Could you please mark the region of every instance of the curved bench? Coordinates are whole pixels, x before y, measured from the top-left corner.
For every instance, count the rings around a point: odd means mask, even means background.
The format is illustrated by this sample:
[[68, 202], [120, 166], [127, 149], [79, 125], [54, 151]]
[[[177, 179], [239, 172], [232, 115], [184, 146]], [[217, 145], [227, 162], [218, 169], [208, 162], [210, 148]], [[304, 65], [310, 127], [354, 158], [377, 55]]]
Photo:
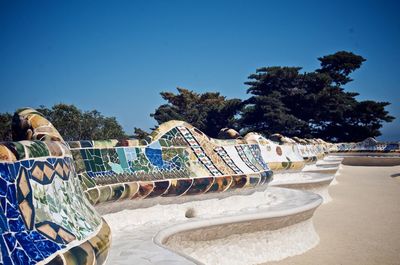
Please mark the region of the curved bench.
[[[170, 202], [172, 197], [196, 195], [207, 195], [215, 193], [224, 193], [267, 185], [272, 178], [272, 172], [261, 156], [261, 152], [258, 145], [250, 145], [243, 141], [218, 140], [210, 138], [194, 127], [184, 122], [176, 121], [171, 121], [161, 125], [152, 135], [148, 143], [108, 141], [82, 141], [69, 143], [76, 167], [88, 198], [102, 214], [121, 209], [114, 202], [120, 205], [123, 200], [123, 208], [134, 208], [148, 206], [155, 203]], [[151, 199], [158, 198], [149, 202], [143, 202], [143, 199]], [[200, 198], [207, 198], [211, 196], [203, 196]]]
[[[214, 201], [220, 206], [223, 201], [229, 202], [237, 219], [230, 217], [228, 212], [223, 212], [220, 216], [212, 215], [208, 222], [197, 222], [197, 227], [214, 226], [216, 220], [224, 220], [226, 227], [235, 227], [236, 223], [247, 223], [246, 227], [255, 221], [270, 225], [258, 230], [267, 230], [271, 228], [277, 231], [282, 228], [273, 225], [276, 216], [271, 216], [274, 208], [262, 199], [257, 200], [253, 198], [269, 192], [265, 188], [272, 178], [272, 171], [264, 158], [269, 157], [267, 146], [244, 139], [230, 140], [220, 140], [210, 138], [194, 127], [184, 122], [174, 121], [163, 124], [144, 142], [130, 141], [82, 141], [65, 143], [56, 129], [39, 113], [31, 109], [24, 109], [16, 115], [13, 124], [13, 135], [18, 140], [28, 140], [27, 145], [20, 141], [25, 151], [30, 145], [35, 146], [32, 152], [37, 152], [36, 146], [47, 146], [48, 152], [39, 152], [35, 159], [40, 165], [38, 170], [31, 168], [26, 173], [37, 178], [30, 178], [28, 183], [36, 185], [33, 191], [37, 193], [33, 200], [34, 210], [23, 205], [24, 214], [31, 217], [35, 213], [35, 229], [51, 236], [55, 240], [61, 240], [65, 246], [52, 250], [46, 258], [42, 253], [43, 263], [54, 262], [89, 264], [96, 258], [98, 264], [102, 264], [106, 259], [110, 242], [110, 232], [107, 223], [95, 212], [90, 204], [94, 205], [97, 211], [104, 214], [133, 208], [136, 214], [141, 211], [154, 221], [159, 219], [160, 212], [150, 214], [153, 208], [168, 212], [181, 207], [202, 205], [212, 211], [207, 205]], [[298, 216], [306, 216], [303, 221], [310, 219], [315, 209], [322, 201], [318, 195], [301, 191], [290, 191], [291, 196], [281, 196], [278, 209], [287, 209], [277, 214], [285, 220], [285, 228], [299, 222]], [[299, 172], [306, 162], [296, 151], [296, 145], [274, 145], [275, 151], [281, 149], [287, 160], [274, 165], [277, 172]], [[54, 158], [57, 154], [67, 161], [70, 174], [68, 179], [60, 174], [66, 170]], [[79, 224], [88, 229], [85, 234], [78, 226], [68, 227], [65, 215], [80, 220]], [[185, 223], [190, 219], [194, 222], [193, 213], [185, 210]], [[52, 202], [59, 189], [63, 189], [62, 199]], [[285, 193], [283, 188], [271, 188], [271, 192], [278, 194]], [[316, 235], [310, 223], [305, 233]], [[238, 204], [235, 200], [239, 197], [247, 203]], [[64, 215], [57, 215], [54, 209], [62, 210]], [[62, 241], [60, 233], [71, 241]], [[53, 189], [43, 188], [39, 185], [50, 185]], [[11, 258], [16, 263], [20, 253]], [[44, 183], [36, 184], [37, 179], [44, 179]], [[75, 200], [86, 206], [72, 204]], [[33, 248], [38, 242], [34, 241], [29, 244]], [[235, 233], [241, 231], [233, 229], [226, 230]], [[133, 241], [138, 239], [136, 235], [131, 235]], [[252, 213], [254, 204], [260, 203]], [[61, 146], [62, 152], [58, 152], [57, 146]], [[99, 221], [90, 223], [91, 218]], [[52, 171], [55, 177], [48, 177]], [[161, 218], [164, 225], [169, 223]], [[140, 218], [135, 215], [135, 223]], [[46, 224], [43, 218], [50, 220]], [[316, 243], [315, 239], [308, 247]], [[32, 265], [38, 260], [31, 260]], [[7, 154], [14, 151], [7, 150]]]
[[383, 143], [377, 142], [375, 139], [370, 138], [358, 143], [341, 143], [333, 145], [330, 151], [331, 151], [332, 155], [342, 158], [342, 162], [344, 165], [355, 166], [395, 166], [400, 165], [400, 143]]
[[347, 153], [374, 153], [378, 154], [393, 153], [400, 153], [400, 142], [379, 142], [372, 138], [368, 138], [363, 141], [355, 143], [341, 143], [333, 144], [330, 149], [330, 152]]
[[[305, 165], [305, 161], [299, 153], [295, 145], [278, 145], [265, 139], [255, 141], [250, 134], [243, 140], [220, 140], [210, 138], [196, 128], [184, 122], [178, 121], [171, 121], [161, 125], [144, 144], [130, 141], [119, 142], [114, 140], [102, 141], [90, 141], [68, 142], [74, 158], [75, 164], [88, 198], [101, 214], [132, 208], [145, 207], [159, 203], [169, 203], [176, 200], [169, 197], [193, 195], [208, 195], [193, 199], [202, 199], [213, 198], [212, 193], [228, 192], [228, 197], [231, 191], [241, 192], [245, 189], [266, 185], [271, 179], [273, 169], [278, 179], [280, 171], [296, 173], [300, 178], [296, 181], [288, 180], [286, 187], [293, 183], [293, 188], [307, 189], [307, 181], [311, 190], [319, 192], [327, 198], [327, 192], [315, 188], [318, 181], [320, 187], [329, 185], [325, 177], [321, 179], [321, 174], [297, 174]], [[152, 201], [142, 201], [149, 197]], [[186, 199], [177, 199], [182, 202]]]
[[[286, 137], [280, 136], [280, 144], [273, 142], [258, 134], [254, 133], [251, 133], [245, 136], [245, 140], [252, 143], [260, 145], [261, 154], [266, 163], [274, 170], [274, 178], [270, 185], [280, 187], [298, 189], [311, 191], [320, 195], [324, 198], [324, 202], [328, 202], [332, 199], [329, 195], [328, 188], [333, 180], [338, 169], [338, 167], [327, 169], [316, 165], [317, 157], [322, 157], [323, 149], [307, 147], [306, 145], [301, 146], [294, 141]], [[307, 154], [302, 153], [301, 148], [307, 149]], [[314, 162], [308, 159], [310, 157], [315, 157]], [[321, 153], [316, 153], [319, 149]]]

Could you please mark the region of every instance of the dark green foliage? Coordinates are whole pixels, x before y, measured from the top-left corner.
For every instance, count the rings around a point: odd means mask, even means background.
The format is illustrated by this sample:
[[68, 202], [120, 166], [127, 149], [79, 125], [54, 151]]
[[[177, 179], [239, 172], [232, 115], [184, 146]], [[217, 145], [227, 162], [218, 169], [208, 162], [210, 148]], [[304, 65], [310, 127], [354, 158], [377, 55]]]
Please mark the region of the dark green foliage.
[[246, 92], [253, 94], [250, 98], [244, 101], [245, 107], [242, 112], [242, 117], [240, 120], [241, 129], [243, 129], [247, 132], [251, 131], [260, 132], [268, 135], [275, 131], [287, 135], [297, 135], [303, 132], [307, 128], [307, 124], [302, 120], [297, 118], [296, 116], [287, 105], [286, 102], [297, 105], [296, 97], [304, 92], [299, 86], [300, 79], [299, 76], [300, 67], [265, 67], [257, 69], [256, 73], [249, 76], [250, 81], [244, 83], [251, 86]]
[[332, 80], [337, 86], [344, 85], [353, 80], [349, 76], [352, 72], [361, 67], [362, 63], [367, 60], [361, 56], [353, 54], [355, 53], [343, 51], [339, 51], [334, 54], [325, 56], [318, 58], [321, 63], [321, 68], [316, 71], [320, 73], [325, 73], [329, 75], [332, 79]]
[[86, 139], [81, 137], [83, 134], [84, 129], [83, 126], [82, 112], [77, 107], [73, 105], [61, 104], [56, 104], [50, 109], [46, 108], [43, 106], [37, 110], [45, 116], [55, 127], [60, 133], [65, 140], [75, 140]]
[[98, 136], [95, 136], [99, 139], [122, 139], [127, 138], [127, 136], [124, 131], [122, 127], [118, 122], [115, 117], [103, 117], [100, 121], [101, 127], [100, 132]]
[[140, 140], [145, 139], [150, 135], [149, 133], [145, 131], [140, 128], [134, 127], [134, 133], [133, 138]]
[[273, 131], [282, 133], [286, 135], [299, 135], [306, 127], [303, 121], [297, 119], [295, 115], [290, 114], [289, 110], [282, 101], [282, 94], [277, 91], [274, 91], [267, 95], [254, 96], [245, 101], [246, 107], [244, 108], [240, 122], [245, 133], [250, 131], [259, 132], [266, 134]]
[[358, 93], [347, 92], [341, 86], [351, 81], [350, 74], [361, 66], [365, 59], [352, 53], [343, 51], [319, 58], [322, 67], [311, 73], [300, 73], [301, 67], [266, 67], [257, 69], [256, 73], [249, 76], [250, 81], [244, 83], [250, 86], [247, 91], [252, 95], [245, 103], [240, 122], [241, 127], [248, 131], [257, 131], [269, 135], [277, 132], [288, 136], [313, 137], [320, 138], [331, 141], [359, 141], [369, 137], [375, 137], [381, 135], [380, 130], [383, 122], [390, 122], [394, 119], [385, 109], [389, 102], [357, 101]]
[[9, 113], [1, 113], [0, 116], [0, 141], [12, 141], [12, 134], [11, 129], [12, 115]]
[[162, 105], [156, 109], [155, 113], [151, 114], [159, 124], [171, 120], [182, 120], [187, 122], [198, 128], [211, 137], [216, 137], [221, 129], [225, 127], [236, 128], [237, 126], [235, 116], [239, 111], [241, 107], [241, 100], [237, 99], [227, 99], [218, 93], [212, 92], [208, 92], [201, 94], [182, 88], [177, 88], [179, 93], [175, 94], [170, 92], [163, 92], [159, 94], [169, 103]]
[[105, 117], [98, 110], [86, 111], [82, 111], [73, 105], [61, 104], [56, 104], [51, 109], [43, 108], [37, 110], [44, 114], [53, 124], [59, 131], [65, 140], [91, 140], [114, 139], [121, 139], [126, 137], [121, 125], [117, 121], [115, 117]]
[[[69, 141], [74, 140], [91, 140], [114, 139], [122, 139], [127, 137], [124, 132], [121, 126], [118, 122], [115, 117], [106, 117], [96, 110], [90, 111], [82, 111], [73, 105], [61, 104], [55, 104], [51, 109], [41, 106], [37, 110], [43, 114], [55, 127], [58, 130], [65, 140]], [[11, 119], [11, 115], [7, 113], [3, 114], [0, 114], [0, 140], [11, 140], [11, 138], [7, 132], [11, 132]]]

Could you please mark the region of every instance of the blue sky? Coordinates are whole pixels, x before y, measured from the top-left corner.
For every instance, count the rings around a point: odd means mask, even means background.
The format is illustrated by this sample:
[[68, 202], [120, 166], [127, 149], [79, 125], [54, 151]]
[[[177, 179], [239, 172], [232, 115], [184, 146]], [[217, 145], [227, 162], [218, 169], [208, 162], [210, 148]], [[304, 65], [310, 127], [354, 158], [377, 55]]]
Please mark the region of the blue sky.
[[300, 1], [65, 1], [14, 1], [2, 0], [0, 4], [0, 94], [3, 100], [0, 106], [0, 112], [14, 112], [18, 107], [43, 105], [50, 106], [60, 102], [74, 104], [84, 110], [96, 109], [107, 115], [116, 116], [127, 132], [131, 133], [135, 126], [147, 129], [155, 125], [155, 121], [149, 116], [163, 101], [159, 95], [160, 91], [175, 91], [175, 87], [180, 86], [200, 92], [217, 90], [227, 97], [247, 98], [246, 87], [243, 83], [256, 68], [275, 65], [302, 66], [307, 72], [319, 67], [317, 57], [343, 50], [351, 51], [368, 59], [362, 67], [352, 75], [355, 80], [345, 88], [360, 93], [359, 100], [368, 99], [392, 102], [388, 109], [397, 119], [383, 128], [383, 140], [400, 140], [400, 134], [400, 21], [398, 13], [400, 5], [394, 1]]

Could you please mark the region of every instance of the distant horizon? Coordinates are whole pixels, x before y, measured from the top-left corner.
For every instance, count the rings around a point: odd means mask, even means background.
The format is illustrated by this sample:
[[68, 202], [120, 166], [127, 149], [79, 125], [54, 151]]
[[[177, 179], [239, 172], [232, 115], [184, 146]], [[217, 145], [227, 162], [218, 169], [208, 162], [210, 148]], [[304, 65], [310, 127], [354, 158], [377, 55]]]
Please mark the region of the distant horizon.
[[165, 91], [176, 93], [176, 87], [183, 87], [199, 93], [217, 92], [228, 98], [247, 99], [245, 80], [258, 68], [266, 66], [300, 66], [305, 71], [312, 71], [320, 66], [317, 58], [343, 50], [350, 51], [368, 59], [361, 68], [350, 76], [355, 80], [346, 86], [346, 90], [360, 93], [359, 100], [387, 101], [391, 103], [387, 110], [396, 118], [394, 122], [384, 124], [380, 141], [400, 141], [400, 70], [397, 65], [400, 60], [400, 20], [397, 14], [400, 4], [396, 1], [366, 1], [361, 4], [357, 1], [336, 1], [332, 3], [322, 3], [315, 1], [292, 2], [244, 1], [204, 1], [200, 2], [178, 1], [151, 1], [147, 2], [121, 1], [113, 4], [101, 1], [97, 2], [5, 1], [0, 3], [0, 38], [5, 41], [0, 42], [0, 92], [4, 99], [0, 108], [0, 112], [12, 112], [22, 107], [52, 106], [58, 103], [72, 104], [83, 110], [96, 109], [106, 116], [115, 116], [127, 134], [132, 134], [135, 126], [149, 131], [157, 122], [149, 116], [160, 105], [165, 103], [158, 93]]

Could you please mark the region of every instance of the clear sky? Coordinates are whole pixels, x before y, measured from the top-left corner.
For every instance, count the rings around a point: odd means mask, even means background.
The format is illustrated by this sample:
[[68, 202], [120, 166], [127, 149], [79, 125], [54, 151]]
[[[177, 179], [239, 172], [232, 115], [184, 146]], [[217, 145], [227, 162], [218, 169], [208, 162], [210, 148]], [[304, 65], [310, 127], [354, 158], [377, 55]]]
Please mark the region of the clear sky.
[[397, 119], [383, 128], [383, 140], [400, 140], [400, 21], [399, 16], [400, 4], [396, 1], [185, 1], [20, 1], [0, 0], [0, 93], [1, 97], [0, 112], [13, 112], [20, 107], [45, 105], [49, 107], [60, 102], [76, 105], [83, 110], [97, 109], [105, 115], [115, 116], [128, 133], [132, 133], [134, 126], [146, 129], [155, 125], [155, 121], [149, 116], [163, 101], [159, 95], [160, 91], [175, 91], [175, 87], [180, 86], [200, 92], [209, 91], [218, 91], [229, 98], [235, 97], [246, 98], [246, 87], [243, 83], [258, 67], [275, 65], [302, 66], [308, 72], [318, 67], [317, 57], [343, 50], [351, 51], [366, 58], [365, 64], [353, 75], [354, 81], [345, 88], [349, 91], [355, 91], [361, 94], [359, 98], [392, 102], [388, 109]]

